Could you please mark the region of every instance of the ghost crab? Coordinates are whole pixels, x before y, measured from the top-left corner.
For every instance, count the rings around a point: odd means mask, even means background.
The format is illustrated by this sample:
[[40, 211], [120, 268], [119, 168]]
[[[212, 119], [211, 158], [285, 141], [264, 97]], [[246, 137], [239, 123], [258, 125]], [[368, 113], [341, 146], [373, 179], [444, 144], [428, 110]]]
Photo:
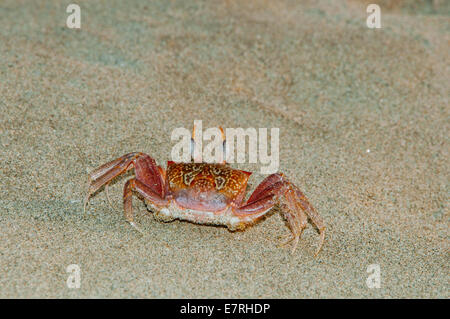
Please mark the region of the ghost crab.
[[[292, 242], [291, 254], [295, 251], [301, 235], [309, 220], [318, 230], [320, 237], [319, 245], [314, 256], [319, 253], [323, 245], [325, 237], [325, 227], [322, 219], [298, 187], [288, 180], [284, 174], [280, 173], [269, 175], [256, 188], [247, 201], [244, 200], [248, 179], [252, 173], [240, 170], [233, 169], [224, 162], [220, 164], [198, 163], [177, 163], [168, 161], [166, 170], [156, 164], [155, 160], [148, 155], [140, 152], [133, 152], [122, 156], [93, 170], [89, 175], [89, 188], [84, 203], [84, 211], [91, 196], [104, 185], [109, 203], [107, 188], [110, 182], [116, 177], [134, 168], [136, 176], [125, 183], [123, 194], [124, 212], [125, 219], [137, 230], [142, 233], [141, 229], [134, 223], [132, 208], [132, 193], [137, 193], [145, 202], [148, 208], [154, 212], [154, 216], [158, 221], [168, 222], [178, 219], [200, 224], [219, 225], [226, 226], [231, 231], [242, 230], [258, 221], [272, 209], [275, 205], [279, 205], [291, 231], [287, 239], [282, 245]], [[224, 144], [226, 138], [221, 128]]]

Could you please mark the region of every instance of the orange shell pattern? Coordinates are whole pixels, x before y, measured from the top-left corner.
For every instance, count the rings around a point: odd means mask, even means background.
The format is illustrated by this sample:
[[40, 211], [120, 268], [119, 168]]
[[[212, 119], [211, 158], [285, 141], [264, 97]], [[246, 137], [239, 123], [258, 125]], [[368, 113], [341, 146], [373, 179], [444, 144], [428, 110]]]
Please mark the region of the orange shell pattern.
[[215, 192], [223, 195], [230, 200], [236, 199], [239, 195], [244, 193], [248, 179], [251, 173], [233, 169], [226, 165], [222, 164], [196, 163], [177, 163], [169, 162], [167, 169], [167, 178], [169, 182], [169, 191], [173, 193], [182, 190], [196, 190], [199, 192]]

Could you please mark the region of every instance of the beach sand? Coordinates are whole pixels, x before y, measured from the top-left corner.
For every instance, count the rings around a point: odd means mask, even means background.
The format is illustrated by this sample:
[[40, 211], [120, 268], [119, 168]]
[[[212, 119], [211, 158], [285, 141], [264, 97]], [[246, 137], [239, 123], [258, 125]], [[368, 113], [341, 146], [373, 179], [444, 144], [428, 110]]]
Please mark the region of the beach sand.
[[[380, 1], [382, 29], [369, 29], [366, 25], [366, 1], [139, 1], [77, 1], [81, 8], [81, 29], [67, 28], [66, 2], [5, 0], [0, 5], [0, 187], [0, 298], [55, 298], [157, 298], [397, 298], [416, 297], [449, 298], [449, 44], [450, 18], [445, 1], [413, 6], [412, 1]], [[146, 152], [164, 167], [174, 144], [170, 135], [176, 127], [192, 128], [195, 119], [202, 120], [204, 127], [280, 128], [280, 169], [302, 189], [324, 219], [327, 227], [326, 244], [317, 258], [312, 257], [318, 243], [318, 234], [310, 224], [292, 257], [288, 247], [279, 247], [280, 238], [289, 232], [279, 210], [246, 231], [231, 233], [226, 228], [199, 225], [177, 221], [165, 224], [156, 221], [140, 200], [134, 199], [136, 218], [147, 235], [143, 237], [123, 219], [122, 188], [129, 175], [118, 179], [109, 189], [114, 208], [109, 207], [104, 190], [92, 197], [86, 218], [82, 213], [88, 171], [132, 150]], [[82, 272], [80, 289], [68, 289], [66, 267], [76, 263]], [[249, 194], [265, 176], [259, 173], [261, 163], [232, 165], [255, 173], [250, 178]], [[380, 265], [380, 288], [369, 288], [366, 282], [370, 265]]]

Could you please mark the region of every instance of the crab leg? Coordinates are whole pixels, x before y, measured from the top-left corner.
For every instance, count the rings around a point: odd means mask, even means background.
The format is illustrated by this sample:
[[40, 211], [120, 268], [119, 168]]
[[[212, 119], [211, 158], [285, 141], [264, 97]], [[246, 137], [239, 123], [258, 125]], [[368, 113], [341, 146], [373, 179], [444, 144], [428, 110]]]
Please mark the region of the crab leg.
[[320, 237], [319, 246], [315, 254], [316, 257], [323, 245], [325, 237], [325, 227], [322, 219], [301, 191], [282, 174], [272, 174], [265, 179], [255, 190], [247, 202], [234, 210], [235, 214], [242, 217], [250, 217], [252, 223], [262, 217], [261, 214], [266, 212], [276, 204], [280, 205], [283, 214], [287, 221], [292, 233], [290, 240], [288, 242], [293, 241], [291, 253], [295, 251], [302, 233], [306, 226], [309, 218], [313, 225], [318, 229]]
[[157, 205], [163, 205], [167, 202], [157, 194], [149, 187], [137, 179], [134, 178], [127, 181], [124, 187], [123, 197], [124, 209], [124, 215], [126, 219], [130, 224], [132, 226], [137, 230], [143, 234], [143, 232], [135, 223], [133, 218], [132, 205], [132, 197], [133, 191], [138, 193], [147, 200]]
[[99, 189], [103, 186], [105, 186], [106, 192], [109, 184], [114, 178], [133, 168], [135, 169], [136, 180], [139, 185], [136, 190], [144, 189], [144, 192], [150, 194], [148, 197], [157, 203], [164, 201], [165, 195], [167, 190], [167, 186], [165, 182], [165, 172], [161, 167], [157, 166], [155, 161], [149, 156], [143, 153], [137, 152], [134, 153], [130, 153], [103, 165], [93, 171], [89, 175], [89, 188], [84, 203], [84, 212], [90, 197]]
[[324, 241], [325, 229], [322, 218], [316, 213], [312, 205], [307, 200], [301, 191], [293, 184], [289, 182], [286, 182], [284, 191], [284, 195], [280, 196], [279, 202], [285, 217], [292, 231], [292, 241], [293, 239], [292, 252], [293, 252], [298, 244], [301, 234], [307, 225], [308, 217], [317, 228], [319, 230], [320, 238], [319, 245], [317, 250], [315, 256], [319, 253], [323, 245]]
[[128, 168], [132, 161], [133, 157], [137, 157], [139, 153], [130, 153], [107, 163], [99, 167], [92, 171], [89, 175], [89, 185], [88, 192], [85, 198], [84, 203], [84, 212], [86, 211], [86, 207], [91, 196], [95, 192], [104, 185], [106, 187], [112, 179], [128, 170]]

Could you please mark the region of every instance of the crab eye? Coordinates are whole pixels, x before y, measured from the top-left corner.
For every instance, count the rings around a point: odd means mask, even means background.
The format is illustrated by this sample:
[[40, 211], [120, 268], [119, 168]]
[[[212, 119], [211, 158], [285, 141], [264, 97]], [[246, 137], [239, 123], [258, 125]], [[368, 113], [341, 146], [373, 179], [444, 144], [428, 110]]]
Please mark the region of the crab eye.
[[223, 162], [226, 162], [227, 157], [226, 152], [226, 141], [224, 138], [223, 143]]
[[194, 156], [195, 142], [193, 138], [191, 138], [191, 142], [190, 147], [191, 159], [193, 163], [194, 160]]

